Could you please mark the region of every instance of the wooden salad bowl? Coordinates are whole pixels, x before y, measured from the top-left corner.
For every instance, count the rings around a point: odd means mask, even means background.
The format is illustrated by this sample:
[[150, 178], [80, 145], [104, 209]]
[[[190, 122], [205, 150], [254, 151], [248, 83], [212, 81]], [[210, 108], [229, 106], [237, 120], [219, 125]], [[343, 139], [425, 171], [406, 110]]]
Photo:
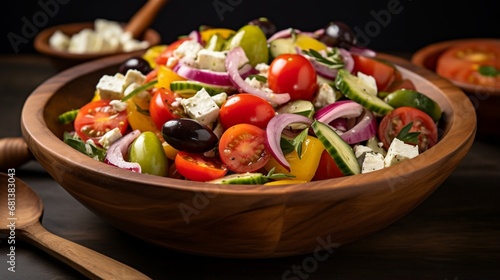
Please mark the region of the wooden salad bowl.
[[[477, 117], [477, 138], [488, 140], [500, 136], [500, 126], [497, 125], [500, 120], [500, 111], [497, 109], [500, 108], [500, 88], [480, 86], [457, 81], [450, 80], [450, 82], [464, 91], [471, 100], [475, 109]], [[437, 63], [440, 56], [448, 49], [462, 44], [481, 44], [494, 42], [496, 44], [500, 44], [500, 39], [484, 38], [470, 38], [453, 40], [434, 43], [417, 50], [411, 58], [411, 62], [419, 66], [434, 72], [436, 71]]]
[[417, 157], [388, 168], [370, 173], [301, 184], [275, 186], [253, 185], [216, 185], [135, 173], [96, 161], [71, 148], [62, 141], [63, 132], [72, 130], [71, 126], [64, 126], [58, 123], [57, 116], [66, 111], [82, 106], [93, 97], [95, 86], [102, 74], [116, 74], [118, 65], [126, 59], [128, 55], [113, 56], [82, 64], [62, 72], [44, 82], [27, 98], [22, 113], [21, 122], [23, 137], [35, 158], [62, 187], [86, 207], [117, 228], [135, 237], [160, 246], [187, 253], [209, 256], [244, 258], [271, 258], [311, 253], [320, 250], [328, 250], [373, 234], [401, 218], [421, 203], [451, 174], [470, 149], [476, 133], [476, 117], [473, 106], [465, 94], [451, 83], [428, 70], [396, 57], [380, 54], [379, 56], [396, 64], [403, 74], [414, 82], [418, 90], [429, 95], [441, 106], [445, 118], [439, 125], [441, 137], [439, 143]]

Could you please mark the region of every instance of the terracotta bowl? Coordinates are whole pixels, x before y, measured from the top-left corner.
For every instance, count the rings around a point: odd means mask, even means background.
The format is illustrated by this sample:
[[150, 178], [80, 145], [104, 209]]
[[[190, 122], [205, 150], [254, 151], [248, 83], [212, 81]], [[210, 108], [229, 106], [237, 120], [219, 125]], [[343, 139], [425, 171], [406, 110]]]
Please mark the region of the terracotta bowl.
[[245, 258], [268, 258], [304, 254], [335, 247], [366, 237], [386, 227], [411, 211], [432, 193], [454, 170], [468, 152], [475, 138], [476, 122], [473, 106], [463, 92], [446, 80], [405, 60], [386, 55], [379, 55], [397, 64], [402, 73], [416, 84], [417, 88], [437, 101], [444, 112], [444, 120], [439, 127], [442, 137], [437, 145], [415, 158], [376, 172], [303, 184], [275, 186], [251, 185], [216, 185], [135, 173], [95, 161], [68, 146], [61, 140], [64, 131], [73, 129], [58, 123], [57, 116], [65, 111], [82, 106], [92, 98], [96, 83], [102, 75], [116, 73], [118, 65], [129, 56], [120, 55], [83, 64], [62, 72], [40, 85], [26, 100], [21, 117], [23, 137], [36, 159], [61, 186], [86, 207], [119, 229], [135, 237], [160, 246], [187, 253], [209, 256]]
[[[70, 36], [79, 32], [85, 28], [94, 29], [94, 22], [82, 22], [80, 23], [76, 23], [66, 24], [50, 27], [42, 31], [35, 37], [34, 44], [35, 49], [40, 53], [46, 55], [51, 58], [53, 63], [59, 70], [63, 70], [81, 63], [107, 56], [120, 54], [116, 52], [104, 52], [96, 53], [78, 54], [56, 50], [49, 45], [49, 38], [58, 30], [62, 31], [65, 34]], [[141, 40], [148, 41], [152, 45], [158, 45], [161, 41], [161, 37], [159, 33], [152, 29], [147, 29]], [[129, 52], [129, 54], [134, 55], [142, 54], [145, 50], [136, 50], [138, 51]]]
[[[500, 88], [476, 86], [458, 81], [450, 80], [453, 84], [463, 90], [473, 103], [477, 116], [477, 137], [486, 140], [500, 136], [500, 127], [498, 124], [500, 121]], [[480, 44], [483, 42], [493, 42], [499, 43], [500, 39], [480, 38], [473, 38], [469, 39], [462, 39], [440, 42], [426, 46], [415, 52], [411, 59], [411, 62], [434, 72], [436, 71], [437, 62], [439, 57], [448, 49], [463, 43], [468, 43]]]

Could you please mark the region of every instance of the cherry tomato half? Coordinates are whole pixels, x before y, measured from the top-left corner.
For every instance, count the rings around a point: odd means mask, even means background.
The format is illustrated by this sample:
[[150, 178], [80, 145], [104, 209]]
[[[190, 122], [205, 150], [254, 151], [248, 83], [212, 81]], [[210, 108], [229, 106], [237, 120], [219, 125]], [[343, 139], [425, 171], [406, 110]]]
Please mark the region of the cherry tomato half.
[[375, 58], [352, 54], [354, 61], [354, 68], [352, 72], [356, 76], [357, 72], [361, 72], [367, 75], [373, 76], [376, 82], [377, 87], [378, 91], [384, 91], [395, 81], [397, 72], [394, 67], [376, 59]]
[[405, 106], [399, 107], [393, 110], [383, 117], [379, 125], [378, 136], [380, 140], [384, 145], [384, 149], [388, 149], [392, 141], [398, 134], [402, 128], [411, 122], [414, 122], [409, 132], [420, 132], [418, 139], [418, 145], [420, 153], [430, 148], [436, 144], [438, 140], [438, 130], [436, 124], [430, 116], [421, 110], [412, 107]]
[[152, 91], [154, 92], [151, 100], [149, 109], [151, 118], [155, 124], [158, 130], [162, 130], [161, 129], [164, 123], [172, 119], [176, 118], [180, 118], [183, 114], [183, 110], [181, 106], [171, 106], [176, 100], [176, 94], [169, 89], [161, 88], [156, 88]]
[[183, 176], [187, 179], [194, 181], [208, 181], [212, 180], [217, 179], [224, 176], [227, 172], [227, 167], [216, 158], [208, 157], [201, 154], [184, 152], [185, 151], [179, 151], [175, 158], [175, 167], [178, 173]]
[[317, 89], [317, 75], [313, 66], [309, 60], [303, 56], [298, 54], [287, 54], [278, 55], [271, 63], [268, 70], [268, 83], [271, 90], [276, 93], [289, 93], [292, 100], [311, 100]]
[[230, 170], [238, 173], [251, 172], [256, 171], [265, 166], [271, 157], [271, 155], [266, 146], [266, 134], [264, 130], [254, 125], [248, 124], [237, 124], [227, 129], [220, 138], [218, 150], [219, 150], [219, 155], [223, 163], [227, 165]]
[[264, 99], [252, 94], [242, 93], [241, 94], [231, 95], [221, 107], [219, 115], [220, 121], [225, 129], [226, 129], [237, 124], [243, 123], [252, 124], [264, 129], [270, 120], [275, 114], [274, 108]]
[[105, 133], [117, 127], [118, 127], [121, 133], [124, 135], [128, 127], [127, 112], [126, 110], [119, 112], [113, 109], [113, 105], [110, 105], [110, 100], [100, 99], [98, 100], [92, 101], [81, 107], [74, 121], [74, 126], [76, 134], [84, 141], [91, 139], [96, 145], [100, 145], [98, 141], [100, 140]]

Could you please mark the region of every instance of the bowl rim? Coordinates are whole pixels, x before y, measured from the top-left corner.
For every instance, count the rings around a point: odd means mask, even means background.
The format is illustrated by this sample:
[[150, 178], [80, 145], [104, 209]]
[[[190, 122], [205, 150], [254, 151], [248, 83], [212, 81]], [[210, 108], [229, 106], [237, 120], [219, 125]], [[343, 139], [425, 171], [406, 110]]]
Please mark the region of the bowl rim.
[[[327, 189], [348, 190], [355, 195], [360, 195], [370, 191], [378, 191], [382, 188], [387, 189], [387, 185], [399, 181], [403, 179], [397, 170], [414, 171], [431, 170], [435, 164], [446, 164], [444, 156], [458, 154], [462, 146], [468, 151], [473, 141], [476, 131], [476, 117], [474, 113], [467, 118], [460, 117], [457, 112], [446, 112], [452, 116], [442, 137], [435, 146], [415, 158], [400, 163], [395, 167], [390, 167], [368, 173], [331, 179], [291, 185], [219, 185], [202, 182], [196, 182], [136, 173], [103, 163], [98, 163], [93, 159], [71, 148], [55, 135], [47, 126], [44, 120], [44, 108], [54, 94], [66, 83], [80, 76], [115, 65], [129, 57], [131, 54], [121, 54], [103, 58], [78, 65], [63, 71], [50, 78], [36, 88], [27, 98], [21, 113], [21, 127], [23, 136], [29, 147], [36, 146], [45, 151], [50, 151], [51, 155], [64, 163], [70, 164], [77, 162], [80, 166], [81, 170], [73, 172], [94, 173], [112, 177], [116, 184], [124, 183], [155, 188], [167, 188], [215, 195], [220, 194], [243, 195], [282, 195], [294, 193], [302, 193], [314, 191], [321, 191]], [[428, 81], [432, 87], [447, 93], [443, 96], [450, 105], [452, 110], [468, 110], [474, 112], [474, 108], [471, 102], [461, 90], [446, 80], [436, 74], [405, 59], [385, 54], [379, 54], [379, 58], [392, 60], [395, 64], [405, 72], [412, 73]], [[365, 182], [370, 182], [369, 190]], [[439, 156], [430, 156], [436, 152]]]
[[[67, 29], [83, 30], [85, 28], [94, 28], [94, 22], [74, 22], [72, 23], [60, 24], [46, 28], [39, 32], [35, 37], [33, 44], [35, 49], [42, 54], [63, 59], [78, 60], [86, 60], [95, 59], [107, 56], [130, 53], [142, 52], [146, 49], [137, 50], [129, 52], [109, 52], [87, 53], [72, 53], [58, 50], [50, 47], [48, 41], [51, 35], [58, 30], [63, 31]], [[161, 35], [155, 30], [151, 28], [148, 28], [143, 35], [143, 40], [149, 41], [150, 46], [159, 44], [161, 41]], [[73, 35], [74, 33], [68, 34]]]
[[[451, 40], [441, 41], [427, 45], [419, 49], [413, 54], [411, 58], [411, 62], [417, 65], [428, 69], [425, 64], [426, 59], [430, 56], [435, 54], [439, 54], [443, 52], [452, 47], [456, 46], [460, 44], [466, 44], [486, 42], [491, 42], [500, 44], [500, 38], [480, 37], [475, 38], [471, 38], [455, 39]], [[451, 79], [447, 79], [456, 86], [465, 91], [471, 93], [500, 95], [500, 88], [494, 87], [488, 87], [470, 84], [453, 80]], [[430, 71], [435, 72], [435, 69], [429, 69]]]

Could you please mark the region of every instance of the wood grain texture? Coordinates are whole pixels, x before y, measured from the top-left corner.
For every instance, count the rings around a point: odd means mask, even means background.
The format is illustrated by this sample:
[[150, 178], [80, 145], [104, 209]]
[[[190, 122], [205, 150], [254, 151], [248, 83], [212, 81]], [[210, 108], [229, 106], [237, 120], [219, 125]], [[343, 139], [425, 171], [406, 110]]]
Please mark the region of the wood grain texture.
[[[34, 191], [31, 190], [22, 180], [9, 176], [4, 173], [0, 173], [2, 187], [0, 190], [2, 205], [7, 205], [7, 193], [8, 195], [7, 183], [9, 178], [14, 178], [16, 208], [15, 206], [14, 216], [10, 216], [8, 211], [1, 211], [0, 218], [4, 221], [12, 221], [11, 218], [15, 218], [14, 223], [16, 232], [20, 237], [74, 268], [91, 279], [152, 279], [144, 274], [126, 265], [90, 249], [68, 240], [55, 235], [48, 231], [41, 225], [40, 221], [43, 211], [43, 203]], [[6, 225], [0, 227], [0, 232], [9, 232], [11, 229]]]
[[[94, 161], [69, 147], [61, 141], [62, 133], [70, 128], [57, 124], [57, 115], [72, 108], [80, 107], [92, 98], [96, 82], [104, 74], [115, 74], [117, 65], [128, 56], [110, 57], [71, 68], [46, 81], [31, 94], [24, 105], [21, 124], [23, 136], [36, 159], [59, 184], [86, 207], [123, 231], [151, 243], [184, 252], [209, 256], [251, 258], [265, 258], [296, 255], [313, 252], [327, 240], [323, 250], [360, 239], [381, 230], [410, 212], [433, 192], [453, 171], [468, 152], [474, 139], [476, 128], [476, 117], [472, 104], [461, 90], [430, 71], [399, 58], [381, 54], [380, 58], [396, 63], [405, 77], [411, 78], [418, 90], [427, 94], [438, 102], [444, 113], [445, 121], [440, 124], [441, 140], [437, 145], [415, 158], [376, 172], [297, 185], [276, 186], [248, 185], [214, 185], [134, 173]], [[190, 216], [183, 215], [181, 209], [191, 210]]]
[[168, 1], [169, 0], [148, 0], [132, 17], [123, 30], [130, 32], [133, 38], [142, 38], [144, 33], [151, 25], [155, 19], [157, 15]]

